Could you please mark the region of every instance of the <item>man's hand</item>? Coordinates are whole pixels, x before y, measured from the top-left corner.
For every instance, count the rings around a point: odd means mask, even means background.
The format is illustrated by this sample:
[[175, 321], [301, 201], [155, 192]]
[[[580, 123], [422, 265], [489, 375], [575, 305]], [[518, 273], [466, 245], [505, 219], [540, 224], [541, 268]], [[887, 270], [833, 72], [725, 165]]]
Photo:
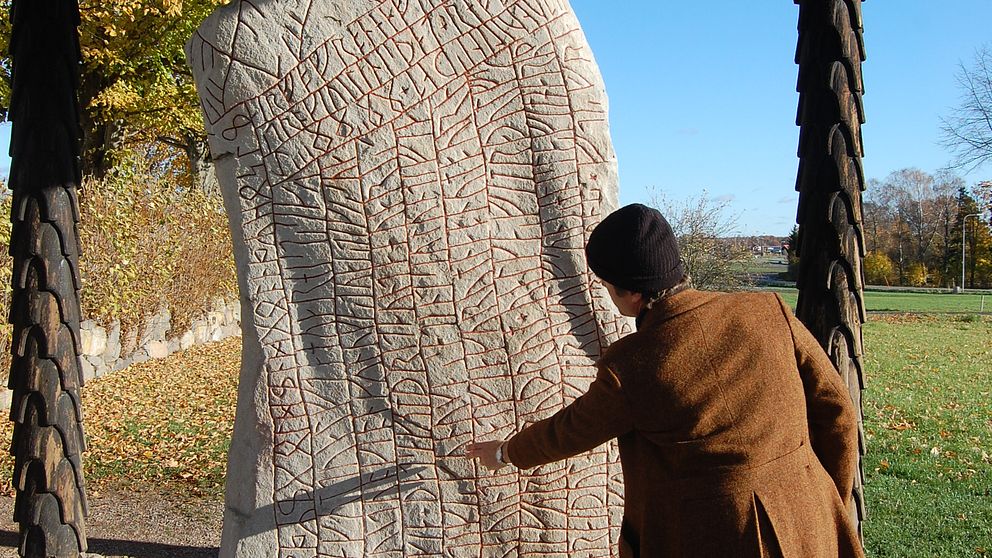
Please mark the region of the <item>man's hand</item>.
[[[501, 468], [507, 464], [497, 460], [497, 452], [505, 441], [496, 440], [473, 443], [469, 443], [466, 447], [466, 458], [477, 458], [483, 466], [491, 470], [496, 470]], [[505, 453], [502, 460], [507, 461]]]

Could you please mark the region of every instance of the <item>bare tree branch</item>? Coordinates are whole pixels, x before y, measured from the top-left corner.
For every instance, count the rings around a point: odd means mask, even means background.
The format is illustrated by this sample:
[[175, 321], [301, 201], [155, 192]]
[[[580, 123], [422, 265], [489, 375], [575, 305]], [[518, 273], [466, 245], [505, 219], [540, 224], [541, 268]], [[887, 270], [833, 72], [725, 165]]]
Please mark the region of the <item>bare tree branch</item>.
[[969, 172], [992, 160], [992, 51], [988, 45], [976, 51], [974, 64], [970, 67], [960, 64], [957, 76], [957, 81], [962, 93], [960, 105], [953, 109], [951, 115], [941, 118], [942, 144], [952, 150], [954, 157], [951, 167]]
[[738, 290], [750, 286], [750, 279], [746, 273], [747, 265], [752, 259], [749, 247], [736, 238], [736, 217], [727, 214], [728, 202], [710, 199], [704, 190], [700, 195], [679, 201], [670, 200], [658, 192], [652, 192], [652, 205], [659, 207], [669, 222], [678, 240], [683, 261], [695, 287], [703, 289]]

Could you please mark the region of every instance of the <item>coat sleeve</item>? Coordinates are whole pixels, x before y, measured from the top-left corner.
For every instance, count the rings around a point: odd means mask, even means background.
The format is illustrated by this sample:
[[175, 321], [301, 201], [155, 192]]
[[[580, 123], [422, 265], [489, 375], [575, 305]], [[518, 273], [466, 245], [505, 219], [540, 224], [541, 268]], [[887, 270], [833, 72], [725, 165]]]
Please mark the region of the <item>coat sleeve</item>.
[[856, 413], [848, 390], [836, 368], [810, 331], [797, 319], [779, 297], [779, 303], [791, 330], [797, 363], [805, 394], [810, 438], [813, 451], [834, 482], [842, 499], [847, 507], [852, 506], [852, 493], [859, 455]]
[[597, 376], [586, 393], [551, 417], [528, 426], [510, 439], [506, 446], [506, 458], [517, 467], [530, 468], [570, 457], [594, 448], [633, 429], [633, 424], [626, 398], [622, 390], [619, 379], [606, 365], [600, 365]]

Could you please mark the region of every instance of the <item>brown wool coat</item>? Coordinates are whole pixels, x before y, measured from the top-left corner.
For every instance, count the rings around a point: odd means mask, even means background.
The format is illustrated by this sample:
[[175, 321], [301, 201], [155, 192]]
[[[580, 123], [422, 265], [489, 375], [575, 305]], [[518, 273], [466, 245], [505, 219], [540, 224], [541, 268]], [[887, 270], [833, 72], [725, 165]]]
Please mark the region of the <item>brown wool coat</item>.
[[775, 294], [715, 294], [688, 289], [664, 300], [647, 313], [638, 331], [613, 344], [598, 362], [599, 373], [586, 394], [550, 418], [526, 427], [505, 446], [508, 460], [525, 469], [581, 453], [617, 437], [625, 484], [625, 506], [620, 545], [621, 558], [786, 556], [807, 558], [863, 556], [849, 513], [857, 453], [856, 414], [844, 383], [815, 339]]

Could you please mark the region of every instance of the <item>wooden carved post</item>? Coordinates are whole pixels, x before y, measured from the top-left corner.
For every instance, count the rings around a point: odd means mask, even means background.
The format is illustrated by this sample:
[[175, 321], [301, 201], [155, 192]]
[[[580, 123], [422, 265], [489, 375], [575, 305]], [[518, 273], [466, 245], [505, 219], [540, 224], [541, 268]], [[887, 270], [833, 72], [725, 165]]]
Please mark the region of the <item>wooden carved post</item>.
[[11, 252], [13, 259], [13, 287], [10, 320], [13, 325], [12, 360], [9, 385], [13, 392], [10, 417], [15, 423], [11, 450], [15, 460], [13, 484], [17, 490], [14, 517], [20, 526], [20, 555], [28, 557], [76, 557], [86, 550], [85, 523], [86, 505], [81, 457], [84, 446], [80, 397], [82, 378], [78, 355], [80, 319], [76, 188], [80, 181], [78, 106], [76, 98], [79, 52], [77, 29], [80, 17], [76, 0], [14, 0], [11, 10], [13, 28], [10, 49], [13, 67], [11, 166], [10, 186], [13, 190]]
[[[865, 56], [859, 0], [795, 0], [800, 7], [798, 44], [796, 60], [799, 65], [798, 89], [800, 96], [797, 123], [801, 128], [798, 153], [800, 160], [796, 190], [800, 192], [798, 213], [799, 233], [798, 302], [797, 315], [821, 342], [847, 384], [859, 416], [859, 433], [862, 456], [864, 452], [863, 423], [861, 419], [861, 393], [864, 387], [862, 330], [864, 319], [862, 260], [864, 253], [861, 194], [865, 185], [861, 160], [863, 153], [861, 125], [864, 121], [861, 66]], [[863, 495], [863, 468], [860, 460], [854, 488], [855, 513], [859, 531], [865, 511]]]

